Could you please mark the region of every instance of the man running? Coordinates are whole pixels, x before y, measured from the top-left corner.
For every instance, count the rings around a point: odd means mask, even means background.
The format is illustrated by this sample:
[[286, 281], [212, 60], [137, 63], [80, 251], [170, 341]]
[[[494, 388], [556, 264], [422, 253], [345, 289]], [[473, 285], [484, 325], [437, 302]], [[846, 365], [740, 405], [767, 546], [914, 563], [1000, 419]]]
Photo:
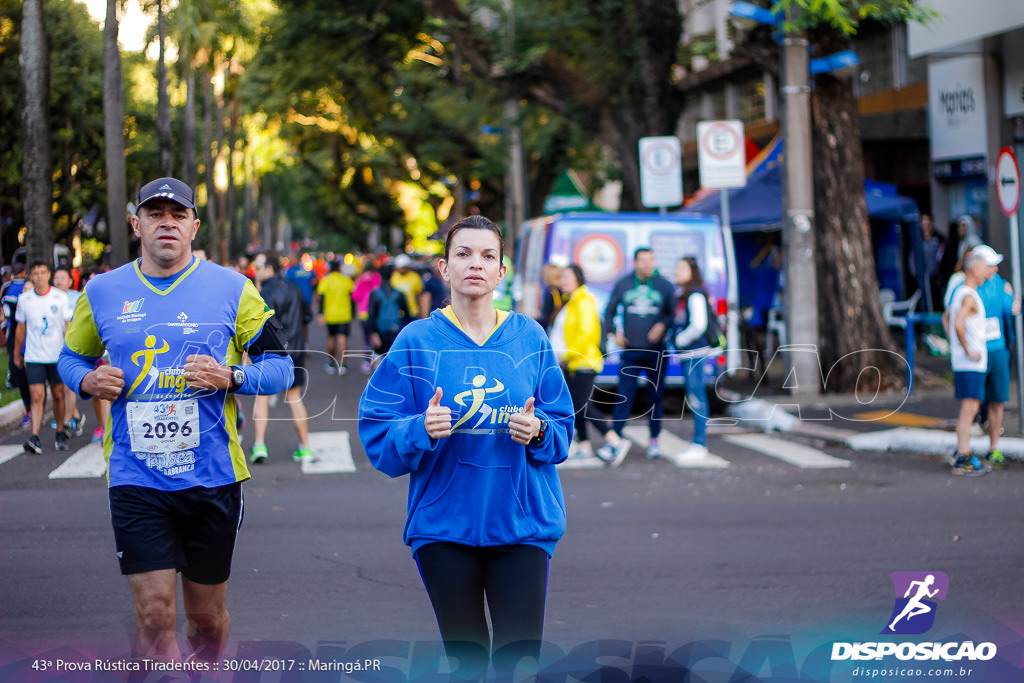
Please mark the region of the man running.
[[[87, 418], [79, 412], [75, 393], [69, 388], [65, 386], [64, 395], [65, 403], [63, 432], [76, 437], [82, 435]], [[73, 312], [81, 292], [71, 288], [74, 280], [70, 269], [66, 266], [61, 265], [56, 268], [53, 277], [53, 286], [67, 295], [69, 308]], [[52, 425], [56, 428], [56, 419]]]
[[48, 383], [53, 400], [53, 412], [58, 428], [55, 438], [55, 447], [57, 451], [67, 450], [68, 435], [64, 428], [64, 387], [57, 370], [57, 362], [64, 344], [65, 329], [73, 314], [66, 295], [50, 285], [50, 268], [44, 261], [35, 261], [29, 271], [34, 291], [25, 291], [19, 296], [15, 317], [17, 324], [14, 352], [14, 364], [24, 370], [31, 397], [31, 426], [32, 434], [23, 446], [26, 453], [41, 454], [42, 448], [39, 436], [43, 415]]
[[[118, 558], [132, 594], [137, 629], [135, 656], [174, 661], [180, 657], [176, 636], [176, 572], [180, 570], [187, 634], [195, 658], [214, 662], [227, 642], [231, 622], [225, 599], [235, 540], [242, 518], [242, 482], [250, 478], [236, 430], [236, 400], [231, 394], [277, 393], [291, 385], [293, 371], [291, 360], [278, 352], [284, 347], [274, 315], [246, 276], [192, 256], [191, 247], [199, 228], [193, 190], [178, 179], [161, 178], [142, 186], [131, 223], [140, 244], [141, 258], [89, 282], [79, 302], [58, 367], [65, 380], [84, 399], [97, 396], [111, 401], [110, 434], [103, 444], [108, 461], [109, 502]], [[110, 364], [96, 366], [105, 349], [110, 355]], [[252, 366], [240, 366], [244, 351], [252, 358]]]
[[[280, 257], [274, 252], [265, 252], [255, 256], [253, 260], [257, 282], [263, 299], [277, 312], [282, 326], [282, 337], [286, 340], [288, 353], [294, 362], [294, 380], [285, 395], [298, 436], [299, 445], [292, 458], [298, 462], [313, 460], [313, 453], [308, 442], [308, 414], [302, 400], [302, 395], [309, 375], [305, 367], [306, 345], [308, 334], [308, 326], [314, 316], [311, 306], [306, 301], [298, 284], [282, 278]], [[262, 463], [268, 456], [265, 438], [269, 418], [270, 396], [256, 396], [253, 413], [255, 439], [249, 462], [255, 464]]]

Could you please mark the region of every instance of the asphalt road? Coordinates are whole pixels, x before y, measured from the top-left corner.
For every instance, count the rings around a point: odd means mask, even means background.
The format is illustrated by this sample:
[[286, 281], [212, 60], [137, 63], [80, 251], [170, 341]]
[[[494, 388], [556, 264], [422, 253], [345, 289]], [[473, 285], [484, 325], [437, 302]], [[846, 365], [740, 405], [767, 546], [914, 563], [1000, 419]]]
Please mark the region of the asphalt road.
[[[993, 642], [999, 653], [990, 661], [949, 663], [954, 675], [929, 680], [986, 681], [1023, 680], [1024, 596], [1018, 572], [1024, 564], [1024, 466], [974, 479], [955, 478], [933, 455], [862, 453], [790, 437], [788, 443], [837, 459], [834, 467], [802, 466], [749, 447], [738, 427], [712, 427], [709, 447], [729, 466], [682, 469], [664, 460], [648, 460], [637, 446], [620, 468], [562, 469], [570, 525], [551, 563], [544, 659], [556, 680], [578, 680], [601, 668], [609, 680], [685, 680], [741, 680], [854, 680], [859, 661], [827, 661], [834, 642], [894, 640], [878, 634], [888, 624], [896, 597], [890, 574], [899, 571], [943, 572], [949, 577], [949, 592], [938, 603], [930, 631], [903, 640]], [[357, 439], [354, 416], [365, 378], [355, 361], [346, 377], [327, 376], [315, 362], [307, 398], [313, 433], [348, 431], [354, 472], [310, 474], [290, 459], [295, 437], [283, 402], [274, 408], [268, 441], [271, 457], [245, 486], [245, 520], [236, 551], [228, 597], [234, 626], [224, 668], [281, 667], [292, 661], [290, 672], [238, 670], [228, 680], [434, 680], [421, 673], [443, 671], [433, 615], [408, 550], [401, 541], [407, 483], [372, 470]], [[50, 474], [69, 454], [55, 454], [46, 434], [44, 456], [20, 455], [0, 464], [0, 680], [124, 680], [124, 673], [63, 674], [53, 663], [128, 659], [134, 621], [127, 586], [117, 570], [103, 477], [51, 479]], [[381, 659], [383, 671], [310, 673], [309, 659], [343, 662]], [[882, 680], [912, 680], [935, 662], [910, 662], [917, 668]], [[687, 439], [693, 427], [688, 419], [669, 423], [668, 430]], [[18, 444], [26, 435], [16, 430], [0, 437], [0, 444]], [[173, 674], [155, 673], [145, 680], [178, 680]], [[892, 657], [868, 665], [906, 665]], [[72, 453], [88, 441], [84, 435], [72, 443]], [[245, 427], [246, 447], [252, 443], [251, 421]]]

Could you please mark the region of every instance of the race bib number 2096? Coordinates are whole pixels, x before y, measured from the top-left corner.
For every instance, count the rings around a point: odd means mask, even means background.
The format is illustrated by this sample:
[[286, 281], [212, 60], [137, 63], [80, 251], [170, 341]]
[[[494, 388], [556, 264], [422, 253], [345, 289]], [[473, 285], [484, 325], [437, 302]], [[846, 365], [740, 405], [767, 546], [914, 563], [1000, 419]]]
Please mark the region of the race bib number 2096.
[[197, 398], [184, 400], [155, 402], [128, 402], [127, 407], [127, 417], [132, 450], [136, 453], [168, 453], [197, 448], [200, 442], [199, 408]]

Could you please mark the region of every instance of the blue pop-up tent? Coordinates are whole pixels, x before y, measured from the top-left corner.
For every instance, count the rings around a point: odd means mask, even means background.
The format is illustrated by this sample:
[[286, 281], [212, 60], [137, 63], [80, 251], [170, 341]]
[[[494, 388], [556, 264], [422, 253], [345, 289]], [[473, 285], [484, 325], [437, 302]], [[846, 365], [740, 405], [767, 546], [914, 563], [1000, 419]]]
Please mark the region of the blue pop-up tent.
[[[783, 170], [780, 158], [783, 141], [779, 135], [748, 166], [748, 178], [746, 187], [728, 189], [730, 222], [733, 231], [740, 288], [740, 305], [753, 308], [752, 324], [760, 326], [765, 311], [772, 306], [778, 282], [777, 256], [781, 246], [778, 234], [782, 227], [783, 205]], [[904, 298], [902, 254], [899, 225], [908, 225], [912, 258], [923, 258], [920, 245], [919, 210], [914, 199], [900, 196], [893, 185], [866, 179], [865, 191], [868, 213], [872, 223], [874, 250], [880, 288], [892, 289], [896, 298]], [[721, 202], [718, 191], [705, 193], [683, 210], [721, 216]], [[924, 268], [918, 267], [915, 272], [922, 273]]]

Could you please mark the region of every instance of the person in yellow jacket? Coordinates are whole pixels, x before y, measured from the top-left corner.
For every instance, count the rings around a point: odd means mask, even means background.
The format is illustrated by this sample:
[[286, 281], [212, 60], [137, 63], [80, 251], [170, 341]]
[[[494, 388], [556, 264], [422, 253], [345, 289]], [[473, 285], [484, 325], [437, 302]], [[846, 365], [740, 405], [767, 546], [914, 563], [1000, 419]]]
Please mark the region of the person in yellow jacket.
[[[600, 348], [602, 334], [601, 321], [594, 297], [586, 287], [584, 274], [578, 265], [573, 264], [563, 270], [558, 281], [564, 303], [552, 325], [552, 344], [558, 353], [575, 411], [575, 431], [578, 442], [577, 458], [597, 457], [614, 467], [619, 465], [628, 453], [631, 442], [615, 433], [605, 418], [601, 416], [591, 397], [597, 375], [603, 368], [603, 355]], [[586, 427], [588, 422], [598, 429], [605, 440], [605, 445], [595, 453], [590, 444]]]

